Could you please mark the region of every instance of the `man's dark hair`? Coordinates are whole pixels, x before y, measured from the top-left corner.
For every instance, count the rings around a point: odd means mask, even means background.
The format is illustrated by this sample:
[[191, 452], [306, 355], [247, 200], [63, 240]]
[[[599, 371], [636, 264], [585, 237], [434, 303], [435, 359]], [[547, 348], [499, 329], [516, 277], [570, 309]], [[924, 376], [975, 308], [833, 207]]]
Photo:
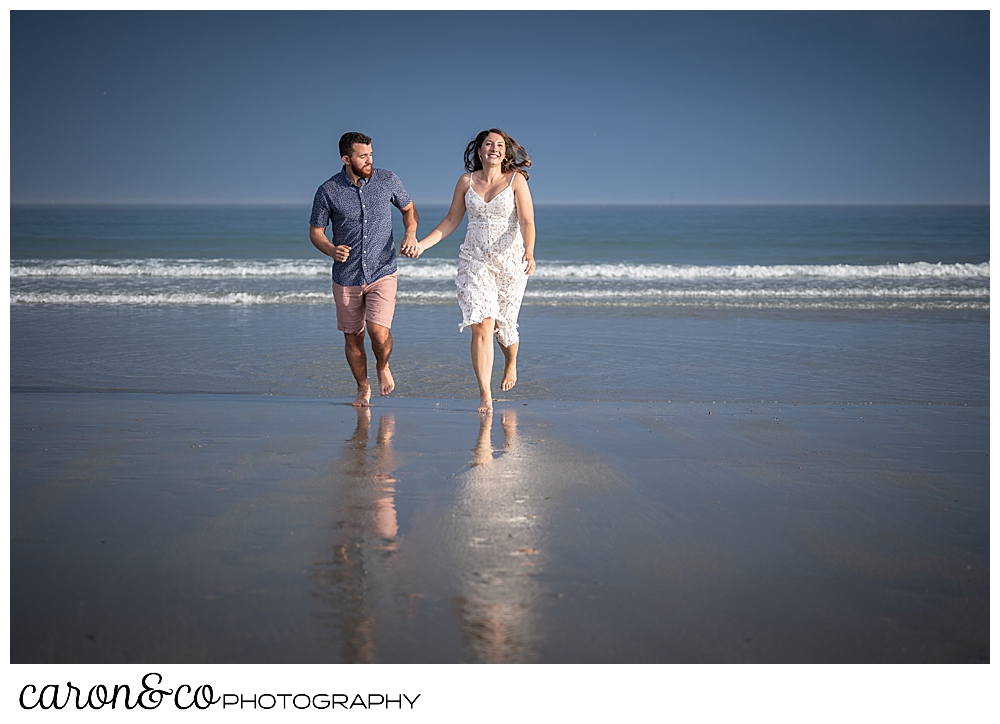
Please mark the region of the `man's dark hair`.
[[358, 132], [348, 132], [341, 137], [339, 143], [339, 149], [341, 157], [346, 156], [350, 157], [352, 153], [354, 144], [370, 145], [372, 141], [371, 137]]

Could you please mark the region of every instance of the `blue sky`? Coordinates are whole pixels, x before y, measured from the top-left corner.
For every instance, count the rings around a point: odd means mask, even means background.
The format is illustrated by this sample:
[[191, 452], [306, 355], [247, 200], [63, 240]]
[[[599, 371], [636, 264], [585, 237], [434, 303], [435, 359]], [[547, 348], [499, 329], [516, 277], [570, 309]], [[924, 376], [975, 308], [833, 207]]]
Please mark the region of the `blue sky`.
[[531, 184], [536, 202], [934, 203], [989, 203], [989, 16], [987, 12], [399, 12], [21, 12], [11, 12], [11, 201], [265, 201], [309, 203], [318, 184], [341, 169], [335, 142], [344, 131], [358, 130], [373, 136], [376, 166], [395, 170], [417, 202], [445, 202], [461, 172], [464, 144], [483, 127], [502, 127], [530, 151], [534, 162]]

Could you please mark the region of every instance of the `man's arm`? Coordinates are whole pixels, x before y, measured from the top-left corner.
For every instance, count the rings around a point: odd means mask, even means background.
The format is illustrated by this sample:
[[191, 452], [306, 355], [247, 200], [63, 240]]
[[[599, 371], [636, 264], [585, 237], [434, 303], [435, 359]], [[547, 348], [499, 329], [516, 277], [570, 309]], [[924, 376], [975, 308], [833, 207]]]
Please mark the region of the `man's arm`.
[[416, 237], [418, 225], [418, 213], [412, 199], [408, 205], [400, 209], [404, 226], [404, 238], [401, 245], [400, 253], [409, 256], [411, 252], [415, 250], [417, 241]]
[[326, 236], [325, 229], [310, 225], [309, 235], [311, 243], [322, 253], [333, 258], [336, 262], [346, 262], [349, 256], [351, 247], [347, 245], [342, 245], [338, 246], [331, 243]]

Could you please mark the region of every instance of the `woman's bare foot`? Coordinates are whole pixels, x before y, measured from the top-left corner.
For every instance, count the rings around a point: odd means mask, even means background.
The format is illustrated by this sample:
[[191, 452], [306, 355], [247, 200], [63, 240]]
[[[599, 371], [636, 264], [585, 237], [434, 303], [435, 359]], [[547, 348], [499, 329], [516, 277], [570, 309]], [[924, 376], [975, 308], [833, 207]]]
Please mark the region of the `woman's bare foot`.
[[506, 363], [501, 383], [501, 391], [507, 391], [514, 387], [517, 379], [516, 360]]
[[356, 399], [352, 402], [352, 406], [360, 408], [364, 408], [369, 406], [369, 401], [371, 394], [371, 389], [370, 384], [366, 381], [363, 386], [359, 385]]
[[376, 369], [379, 383], [379, 387], [380, 395], [384, 396], [390, 394], [394, 389], [394, 379], [387, 364], [384, 369]]
[[519, 342], [514, 342], [508, 346], [500, 345], [504, 356], [504, 371], [501, 383], [501, 390], [505, 392], [508, 391], [515, 386], [517, 379], [517, 369], [516, 365], [519, 346]]
[[490, 397], [481, 397], [480, 407], [477, 409], [477, 413], [482, 414], [491, 415], [493, 411], [492, 398]]

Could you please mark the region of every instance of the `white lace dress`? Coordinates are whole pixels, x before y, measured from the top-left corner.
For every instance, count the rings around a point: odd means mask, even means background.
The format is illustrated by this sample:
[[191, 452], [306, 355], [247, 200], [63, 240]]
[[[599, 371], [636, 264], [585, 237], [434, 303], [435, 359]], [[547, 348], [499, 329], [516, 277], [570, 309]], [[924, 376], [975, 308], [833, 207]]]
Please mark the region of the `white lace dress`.
[[495, 320], [498, 340], [505, 348], [518, 341], [517, 319], [527, 280], [523, 263], [524, 245], [520, 230], [512, 186], [513, 181], [487, 204], [472, 188], [470, 176], [470, 185], [465, 196], [468, 219], [466, 238], [459, 250], [459, 260], [456, 281], [458, 300], [463, 317], [459, 330], [490, 317]]

